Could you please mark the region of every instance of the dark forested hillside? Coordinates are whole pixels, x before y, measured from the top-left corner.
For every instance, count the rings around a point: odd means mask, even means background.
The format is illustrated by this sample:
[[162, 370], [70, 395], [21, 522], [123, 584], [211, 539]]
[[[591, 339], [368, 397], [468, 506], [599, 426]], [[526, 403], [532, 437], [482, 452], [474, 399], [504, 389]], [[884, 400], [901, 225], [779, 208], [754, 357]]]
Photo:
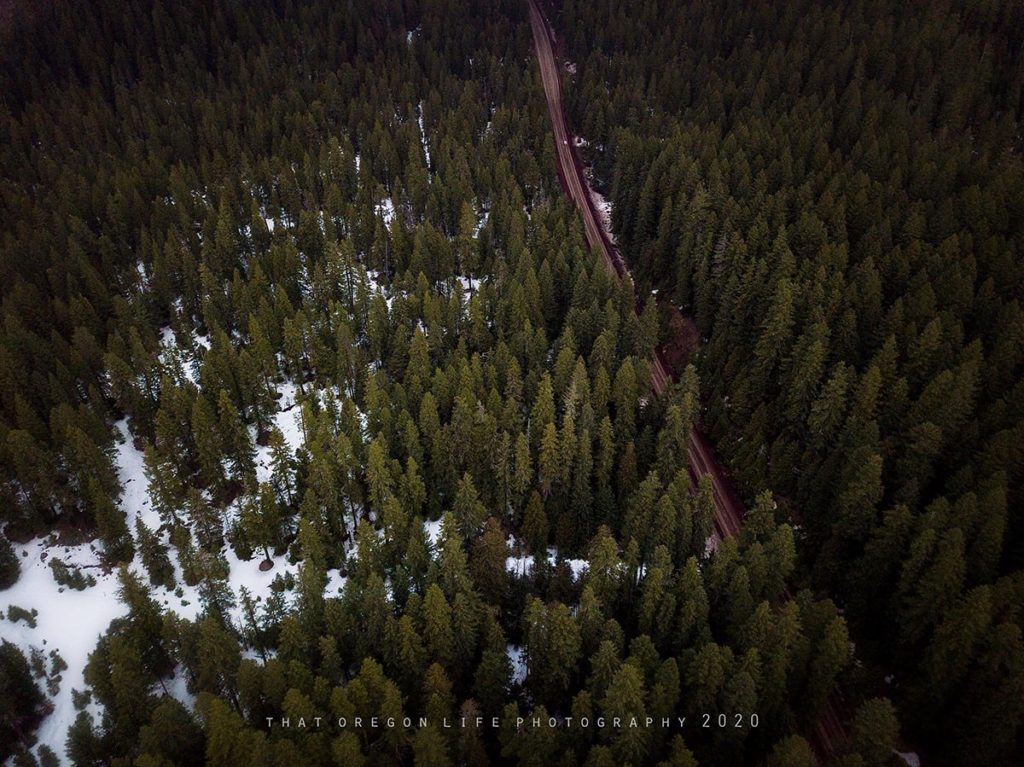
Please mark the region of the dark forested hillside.
[[901, 717], [937, 764], [1021, 764], [1024, 708], [1024, 515], [1024, 311], [1022, 111], [1024, 15], [1017, 3], [792, 2], [594, 3], [569, 0], [552, 15], [576, 74], [567, 78], [574, 123], [589, 142], [588, 155], [613, 204], [615, 230], [640, 282], [656, 287], [694, 317], [705, 340], [698, 364], [706, 406], [704, 419], [748, 497], [768, 487], [800, 527], [798, 548], [808, 584], [835, 597], [844, 610], [863, 661], [862, 686], [884, 688], [900, 705]]
[[[725, 765], [900, 764], [893, 749], [919, 749], [928, 764], [1009, 765], [1024, 762], [1024, 517], [1024, 316], [1021, 9], [1012, 3], [576, 2], [552, 8], [572, 115], [632, 274], [618, 280], [584, 244], [579, 218], [561, 192], [525, 2], [513, 0], [340, 1], [5, 3], [0, 28], [0, 758], [18, 764], [255, 767], [266, 765]], [[749, 508], [741, 533], [723, 540], [715, 533], [715, 487], [687, 467], [688, 436], [700, 419], [729, 463]], [[632, 279], [695, 318], [702, 347], [660, 397], [649, 364], [666, 332], [651, 304], [638, 315]], [[842, 736], [823, 744], [818, 726], [841, 690]]]
[[[579, 222], [557, 187], [548, 120], [521, 2], [176, 3], [134, 1], [16, 6], [6, 20], [0, 64], [0, 277], [3, 319], [0, 341], [1, 619], [0, 756], [22, 764], [126, 765], [659, 764], [811, 764], [810, 737], [825, 701], [851, 662], [846, 621], [829, 598], [786, 587], [797, 563], [794, 530], [767, 494], [758, 495], [741, 536], [718, 542], [711, 484], [690, 482], [685, 447], [701, 394], [692, 366], [660, 399], [652, 395], [650, 364], [660, 331], [654, 312], [636, 315], [633, 290], [584, 249]], [[850, 766], [887, 759], [899, 726], [889, 701], [871, 693], [853, 698], [857, 725], [836, 752]]]

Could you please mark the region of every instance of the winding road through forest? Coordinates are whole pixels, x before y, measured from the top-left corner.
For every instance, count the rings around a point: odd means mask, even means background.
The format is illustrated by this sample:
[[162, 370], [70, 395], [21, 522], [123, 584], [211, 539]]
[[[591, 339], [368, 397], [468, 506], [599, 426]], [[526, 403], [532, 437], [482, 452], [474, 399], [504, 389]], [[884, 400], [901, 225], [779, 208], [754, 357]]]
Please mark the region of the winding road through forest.
[[[564, 189], [579, 210], [583, 220], [586, 240], [592, 252], [600, 255], [608, 268], [620, 277], [628, 274], [628, 268], [614, 240], [598, 215], [576, 146], [575, 137], [571, 131], [563, 109], [560, 68], [553, 52], [554, 33], [551, 26], [535, 0], [528, 0], [530, 21], [547, 103], [554, 133], [558, 175]], [[745, 511], [742, 502], [729, 481], [726, 472], [716, 458], [711, 443], [698, 426], [689, 435], [688, 455], [691, 473], [696, 482], [705, 475], [711, 478], [716, 508], [715, 523], [717, 534], [723, 538], [737, 535], [742, 528]], [[819, 759], [828, 762], [846, 740], [845, 726], [838, 712], [848, 709], [837, 690], [829, 699], [814, 729], [812, 744]], [[658, 350], [653, 361], [651, 373], [653, 391], [660, 396], [674, 381], [664, 362], [662, 352]]]

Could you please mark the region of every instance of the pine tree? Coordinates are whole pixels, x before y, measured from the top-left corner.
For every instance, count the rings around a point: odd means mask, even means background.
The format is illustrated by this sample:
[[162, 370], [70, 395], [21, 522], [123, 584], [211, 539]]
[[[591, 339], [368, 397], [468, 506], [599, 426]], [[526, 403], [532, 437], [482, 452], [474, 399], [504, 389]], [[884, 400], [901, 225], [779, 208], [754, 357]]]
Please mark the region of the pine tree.
[[428, 587], [424, 600], [423, 610], [424, 614], [424, 637], [429, 656], [446, 666], [450, 665], [454, 661], [455, 643], [452, 626], [451, 609], [443, 591], [434, 583]]
[[620, 763], [642, 763], [648, 751], [649, 732], [645, 726], [633, 727], [634, 721], [638, 724], [643, 722], [647, 712], [644, 702], [646, 694], [642, 675], [637, 667], [630, 663], [623, 663], [611, 681], [601, 705], [606, 718], [620, 718], [625, 725], [613, 734], [613, 752]]
[[473, 690], [484, 714], [497, 715], [507, 698], [512, 670], [506, 647], [505, 637], [499, 624], [492, 617], [485, 631], [484, 648], [474, 676]]
[[425, 727], [419, 728], [413, 738], [413, 762], [416, 767], [449, 767], [454, 764], [451, 759], [448, 746], [443, 736], [435, 724], [429, 724]]
[[123, 515], [107, 494], [98, 480], [94, 477], [89, 479], [89, 492], [93, 512], [108, 561], [113, 562], [130, 562], [134, 555], [134, 548], [132, 539]]
[[620, 366], [615, 376], [612, 388], [612, 396], [615, 406], [615, 428], [616, 436], [619, 441], [628, 441], [633, 437], [635, 429], [635, 415], [639, 392], [637, 378], [632, 361], [627, 358]]
[[899, 600], [900, 636], [905, 643], [912, 644], [919, 640], [930, 628], [934, 626], [954, 603], [962, 591], [965, 574], [964, 546], [963, 533], [959, 528], [952, 528], [942, 533], [932, 528], [923, 531], [913, 543], [901, 573], [897, 594]]
[[529, 425], [530, 443], [532, 448], [536, 451], [540, 450], [541, 442], [546, 430], [549, 425], [554, 426], [555, 418], [555, 410], [552, 380], [549, 374], [544, 373], [540, 380], [534, 404], [530, 412]]
[[241, 520], [247, 539], [254, 545], [262, 550], [266, 561], [272, 561], [270, 549], [279, 545], [281, 541], [282, 523], [280, 508], [270, 483], [262, 482], [259, 486], [255, 495], [248, 496], [242, 507]]
[[658, 473], [665, 482], [670, 481], [687, 462], [689, 443], [689, 432], [692, 424], [686, 421], [681, 407], [674, 404], [667, 408], [664, 422], [659, 432], [656, 452]]
[[886, 698], [873, 698], [861, 704], [850, 725], [850, 749], [864, 759], [865, 764], [883, 764], [891, 757], [894, 745], [899, 735], [899, 725], [893, 704]]
[[520, 511], [524, 508], [527, 495], [533, 481], [533, 470], [528, 438], [525, 433], [520, 432], [516, 439], [515, 447], [514, 470], [511, 484], [515, 499], [515, 508]]
[[199, 622], [198, 655], [199, 663], [196, 673], [196, 685], [199, 690], [212, 692], [229, 699], [237, 711], [239, 707], [236, 676], [241, 658], [239, 646], [235, 638], [217, 618], [208, 615]]
[[[161, 451], [149, 445], [144, 451], [144, 470], [148, 483], [148, 491], [154, 507], [164, 523], [175, 523], [179, 520], [177, 515], [185, 496], [185, 487], [178, 477], [176, 468]], [[200, 461], [205, 460], [200, 450]]]
[[484, 530], [474, 543], [470, 559], [470, 571], [477, 589], [485, 600], [494, 604], [500, 604], [507, 588], [508, 577], [505, 565], [509, 553], [505, 535], [498, 521], [493, 517], [488, 517]]
[[540, 443], [537, 469], [541, 493], [545, 499], [549, 497], [556, 485], [560, 482], [562, 474], [561, 454], [557, 430], [554, 423], [548, 423], [544, 428]]
[[20, 563], [14, 550], [7, 538], [0, 533], [0, 591], [6, 590], [16, 583], [20, 575]]
[[455, 498], [453, 503], [452, 512], [460, 533], [467, 540], [471, 540], [477, 536], [485, 520], [487, 513], [485, 506], [480, 500], [471, 475], [467, 472], [463, 476], [459, 483]]
[[534, 596], [527, 604], [523, 617], [526, 628], [526, 654], [529, 672], [528, 683], [540, 700], [556, 701], [568, 690], [580, 658], [581, 640], [579, 628], [565, 605], [561, 603], [545, 604]]
[[622, 578], [622, 563], [619, 555], [618, 546], [609, 529], [605, 526], [601, 526], [588, 546], [587, 555], [588, 565], [586, 583], [593, 587], [595, 595], [602, 605], [612, 609], [616, 604]]
[[813, 751], [805, 739], [798, 735], [791, 735], [777, 742], [772, 750], [769, 761], [770, 767], [813, 767], [816, 763]]
[[705, 543], [715, 530], [716, 508], [713, 486], [713, 481], [710, 475], [704, 474], [698, 481], [697, 492], [694, 504], [693, 523], [693, 541], [692, 548], [697, 550], [698, 556], [703, 556], [705, 551]]
[[549, 533], [549, 524], [540, 493], [535, 489], [531, 494], [529, 501], [526, 506], [521, 532], [524, 540], [535, 555], [542, 555], [547, 549]]
[[218, 396], [218, 411], [220, 434], [223, 441], [224, 451], [230, 463], [233, 473], [246, 484], [255, 472], [255, 464], [254, 449], [248, 431], [228, 393], [222, 389]]
[[[196, 445], [201, 472], [206, 485], [216, 491], [224, 482], [224, 470], [221, 461], [224, 449], [219, 425], [206, 399], [201, 396], [196, 398], [192, 409], [191, 420], [192, 435]], [[184, 497], [183, 490], [180, 497]]]
[[128, 620], [130, 624], [130, 636], [140, 653], [144, 665], [154, 677], [161, 677], [171, 669], [171, 657], [166, 645], [163, 633], [163, 617], [161, 609], [152, 597], [148, 588], [123, 564], [118, 574], [120, 584], [119, 597], [128, 609]]
[[0, 751], [5, 757], [10, 755], [10, 750], [16, 742], [26, 747], [30, 745], [30, 732], [44, 716], [46, 699], [36, 684], [28, 662], [18, 647], [4, 639], [0, 643], [0, 704], [0, 733], [3, 737], [1, 742], [5, 744]]
[[283, 499], [288, 506], [294, 501], [295, 484], [294, 474], [294, 459], [282, 433], [277, 427], [272, 427], [268, 439], [268, 447], [270, 448], [271, 468], [270, 482], [274, 489]]
[[308, 637], [320, 636], [324, 612], [324, 591], [327, 583], [326, 566], [326, 558], [320, 532], [313, 518], [307, 513], [300, 516], [298, 541], [303, 557], [299, 570], [298, 583], [298, 593], [301, 618]]
[[160, 541], [156, 534], [143, 523], [140, 517], [136, 517], [136, 536], [143, 565], [149, 576], [151, 584], [173, 590], [176, 584], [174, 568], [167, 554], [164, 546]]

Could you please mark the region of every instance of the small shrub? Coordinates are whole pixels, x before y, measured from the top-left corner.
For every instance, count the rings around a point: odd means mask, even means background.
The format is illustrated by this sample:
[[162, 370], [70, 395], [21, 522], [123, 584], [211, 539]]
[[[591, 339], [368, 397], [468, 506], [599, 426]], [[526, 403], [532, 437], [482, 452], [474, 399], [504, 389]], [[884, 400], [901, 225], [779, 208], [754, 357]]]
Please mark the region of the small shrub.
[[85, 575], [77, 568], [67, 566], [61, 559], [55, 557], [50, 560], [50, 566], [55, 580], [59, 585], [81, 591], [96, 585], [95, 579], [90, 575]]
[[37, 611], [34, 609], [30, 611], [16, 605], [9, 605], [7, 613], [7, 617], [11, 622], [15, 623], [23, 619], [30, 628], [36, 628], [36, 619]]

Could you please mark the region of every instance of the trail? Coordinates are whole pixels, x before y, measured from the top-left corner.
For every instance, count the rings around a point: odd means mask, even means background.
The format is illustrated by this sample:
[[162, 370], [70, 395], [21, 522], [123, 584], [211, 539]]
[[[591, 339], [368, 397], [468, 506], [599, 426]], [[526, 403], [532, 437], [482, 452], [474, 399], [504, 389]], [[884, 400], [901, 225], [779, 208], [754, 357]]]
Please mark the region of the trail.
[[[604, 226], [597, 213], [579, 154], [563, 108], [560, 71], [553, 50], [554, 35], [551, 27], [535, 0], [528, 0], [530, 21], [545, 94], [554, 133], [558, 175], [564, 190], [574, 202], [583, 219], [585, 236], [591, 251], [599, 255], [610, 270], [620, 277], [628, 275], [628, 268], [610, 233]], [[690, 470], [695, 482], [708, 475], [711, 479], [715, 504], [715, 524], [718, 534], [723, 538], [735, 536], [741, 531], [745, 512], [741, 501], [716, 457], [710, 441], [698, 426], [689, 435], [688, 454]], [[820, 762], [829, 762], [847, 739], [843, 721], [850, 716], [849, 706], [837, 690], [829, 699], [813, 731], [812, 744]], [[651, 367], [652, 389], [660, 397], [673, 381], [658, 349]]]

